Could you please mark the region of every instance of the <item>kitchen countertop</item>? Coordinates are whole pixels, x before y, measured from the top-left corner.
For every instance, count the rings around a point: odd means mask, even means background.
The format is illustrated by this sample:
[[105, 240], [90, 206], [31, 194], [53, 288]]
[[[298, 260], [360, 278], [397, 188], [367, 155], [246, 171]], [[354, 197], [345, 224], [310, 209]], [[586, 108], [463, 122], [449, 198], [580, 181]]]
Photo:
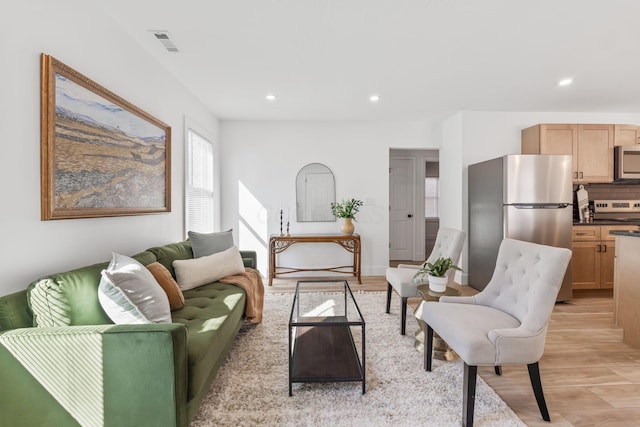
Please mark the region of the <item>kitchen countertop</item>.
[[581, 223], [577, 221], [573, 221], [573, 226], [585, 226], [616, 225], [620, 225], [622, 226], [627, 225], [632, 226], [636, 226], [640, 225], [640, 221], [638, 220], [621, 221], [611, 220], [594, 220], [593, 222], [587, 223]]
[[620, 236], [639, 237], [640, 237], [640, 231], [636, 231], [630, 230], [628, 231], [610, 231], [609, 235], [610, 234]]

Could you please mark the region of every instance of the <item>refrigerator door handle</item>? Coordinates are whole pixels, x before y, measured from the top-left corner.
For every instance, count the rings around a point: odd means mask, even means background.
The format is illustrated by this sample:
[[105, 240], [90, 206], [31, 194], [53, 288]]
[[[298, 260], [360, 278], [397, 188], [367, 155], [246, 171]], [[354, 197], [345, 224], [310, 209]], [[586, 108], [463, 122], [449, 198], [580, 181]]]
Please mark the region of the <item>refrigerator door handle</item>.
[[518, 209], [563, 209], [568, 207], [570, 205], [567, 203], [548, 203], [530, 204], [519, 203], [510, 205]]

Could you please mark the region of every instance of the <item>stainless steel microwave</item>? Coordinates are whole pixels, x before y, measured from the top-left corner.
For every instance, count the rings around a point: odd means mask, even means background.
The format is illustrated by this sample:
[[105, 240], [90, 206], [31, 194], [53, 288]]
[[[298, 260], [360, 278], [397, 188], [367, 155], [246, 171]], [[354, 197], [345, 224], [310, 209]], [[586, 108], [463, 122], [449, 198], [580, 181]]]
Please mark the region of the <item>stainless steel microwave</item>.
[[633, 145], [631, 146], [616, 146], [614, 149], [614, 162], [615, 180], [640, 180], [640, 145]]

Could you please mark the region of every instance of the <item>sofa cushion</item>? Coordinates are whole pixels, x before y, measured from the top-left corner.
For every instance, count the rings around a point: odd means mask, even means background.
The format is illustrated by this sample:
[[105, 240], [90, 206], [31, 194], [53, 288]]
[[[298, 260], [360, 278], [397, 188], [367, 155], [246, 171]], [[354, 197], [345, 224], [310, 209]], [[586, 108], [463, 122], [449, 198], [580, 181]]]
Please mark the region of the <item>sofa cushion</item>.
[[157, 261], [157, 259], [154, 253], [148, 250], [145, 251], [137, 254], [130, 257], [132, 258], [140, 263], [145, 266]]
[[224, 277], [245, 272], [244, 264], [238, 248], [234, 246], [219, 253], [189, 260], [175, 260], [173, 264], [177, 281], [182, 291], [194, 288], [198, 286], [216, 281]]
[[232, 229], [223, 232], [205, 233], [200, 233], [192, 231], [187, 232], [189, 239], [192, 243], [194, 258], [198, 258], [216, 253], [221, 252], [234, 246], [232, 231]]
[[102, 278], [99, 285], [98, 292], [99, 301], [104, 310], [114, 323], [119, 324], [171, 323], [170, 308], [168, 298], [164, 291], [147, 268], [132, 258], [119, 254], [114, 253], [111, 261], [107, 268], [102, 272]]
[[146, 266], [146, 267], [151, 273], [167, 295], [170, 307], [171, 310], [175, 310], [183, 307], [185, 303], [184, 296], [180, 288], [168, 269], [158, 262], [153, 263]]
[[174, 260], [193, 259], [193, 253], [190, 240], [181, 242], [169, 244], [162, 246], [150, 248], [149, 251], [154, 253], [156, 257], [156, 260], [166, 267], [175, 279], [175, 272], [172, 264]]
[[185, 300], [185, 307], [172, 312], [173, 323], [183, 323], [188, 329], [188, 348], [189, 400], [208, 384], [208, 378], [215, 373], [224, 360], [224, 356], [233, 342], [239, 328], [242, 324], [246, 299], [245, 292], [237, 286], [217, 282], [204, 285], [184, 292]]
[[27, 290], [29, 305], [34, 317], [34, 326], [63, 326], [109, 324], [113, 323], [101, 307], [98, 298], [97, 290], [101, 276], [101, 271], [107, 267], [109, 263], [99, 263], [67, 272], [53, 274], [38, 280], [30, 284]]
[[32, 327], [33, 323], [32, 313], [29, 311], [27, 295], [26, 289], [18, 292], [0, 297], [0, 331], [8, 330], [12, 329]]
[[[102, 262], [65, 272], [52, 274], [32, 282], [27, 289], [27, 299], [33, 318], [33, 326], [63, 326], [109, 324], [113, 323], [99, 303], [97, 289], [101, 279], [101, 271], [108, 267], [108, 262]], [[144, 264], [148, 264], [157, 260], [154, 253], [147, 250], [131, 257]]]

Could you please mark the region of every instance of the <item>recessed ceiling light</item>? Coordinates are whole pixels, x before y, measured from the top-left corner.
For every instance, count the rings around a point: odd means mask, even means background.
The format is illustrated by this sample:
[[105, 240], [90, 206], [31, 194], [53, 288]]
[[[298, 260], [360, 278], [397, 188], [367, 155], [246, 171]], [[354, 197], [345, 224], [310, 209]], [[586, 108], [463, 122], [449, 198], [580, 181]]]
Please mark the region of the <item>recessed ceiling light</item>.
[[265, 98], [267, 101], [272, 102], [276, 101], [277, 99], [276, 95], [272, 93], [270, 93], [266, 95]]
[[381, 97], [377, 94], [371, 94], [369, 98], [370, 102], [375, 103], [379, 102], [380, 98]]
[[571, 78], [567, 78], [563, 79], [558, 82], [558, 86], [562, 86], [561, 87], [570, 85], [573, 81], [573, 79]]

